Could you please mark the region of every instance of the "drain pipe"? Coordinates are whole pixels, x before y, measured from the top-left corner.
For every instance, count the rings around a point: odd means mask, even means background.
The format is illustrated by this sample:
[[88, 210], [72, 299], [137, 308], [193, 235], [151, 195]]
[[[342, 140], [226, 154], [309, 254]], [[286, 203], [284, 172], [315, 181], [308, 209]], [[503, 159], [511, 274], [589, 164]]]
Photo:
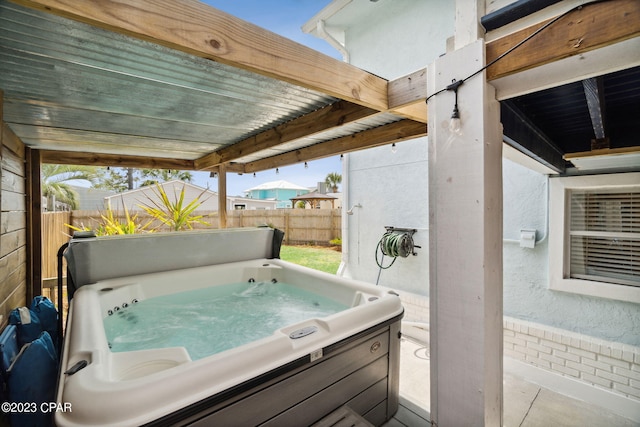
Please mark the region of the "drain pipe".
[[344, 277], [349, 257], [350, 247], [349, 240], [349, 220], [350, 216], [345, 208], [349, 206], [350, 201], [349, 180], [349, 154], [347, 153], [342, 156], [342, 166], [343, 186], [343, 196], [341, 214], [342, 232], [342, 243], [341, 262], [336, 273], [340, 277]]
[[349, 63], [350, 60], [348, 51], [346, 50], [344, 38], [344, 32], [342, 32], [342, 42], [337, 39], [326, 30], [325, 22], [342, 10], [351, 4], [353, 0], [332, 0], [330, 3], [303, 25], [301, 28], [304, 33], [313, 35], [324, 40], [341, 53], [344, 62]]
[[341, 53], [344, 62], [349, 63], [350, 58], [349, 53], [343, 43], [339, 41], [330, 34], [327, 31], [325, 27], [325, 20], [319, 19], [316, 24], [316, 29], [319, 36], [326, 41], [333, 47]]

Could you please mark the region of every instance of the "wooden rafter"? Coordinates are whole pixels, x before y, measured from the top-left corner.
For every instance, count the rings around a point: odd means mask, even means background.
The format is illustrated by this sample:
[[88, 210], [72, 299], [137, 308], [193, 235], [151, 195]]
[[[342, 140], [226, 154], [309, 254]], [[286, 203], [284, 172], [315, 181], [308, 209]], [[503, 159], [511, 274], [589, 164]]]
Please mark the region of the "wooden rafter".
[[245, 164], [245, 172], [249, 173], [277, 167], [309, 161], [340, 154], [377, 146], [388, 144], [427, 135], [426, 124], [406, 119], [400, 121], [329, 141], [264, 159], [251, 162]]
[[427, 121], [427, 109], [425, 103], [427, 83], [427, 69], [421, 69], [410, 74], [391, 81], [388, 83], [388, 102], [390, 111], [409, 118], [426, 123]]
[[155, 158], [140, 156], [119, 155], [111, 154], [64, 151], [41, 150], [41, 159], [42, 163], [60, 164], [71, 164], [75, 165], [80, 164], [99, 166], [128, 167], [139, 168], [192, 170], [194, 169], [194, 162], [191, 160], [186, 160], [166, 158]]
[[229, 162], [241, 157], [280, 145], [293, 140], [304, 137], [358, 120], [378, 113], [378, 111], [345, 101], [339, 101], [331, 105], [265, 131], [261, 133], [197, 159], [195, 163], [195, 169], [206, 169], [220, 164]]
[[125, 2], [113, 0], [89, 1], [83, 0], [13, 0], [17, 3], [83, 22], [118, 33], [149, 41], [177, 50], [271, 77], [340, 98], [354, 103], [381, 111], [387, 111], [387, 81], [363, 70], [323, 54], [199, 2], [184, 0], [132, 0]]
[[563, 156], [565, 160], [571, 161], [572, 159], [579, 158], [593, 157], [604, 156], [619, 155], [640, 153], [640, 146], [636, 146], [632, 147], [624, 147], [612, 149], [601, 149], [582, 152], [567, 153]]
[[[613, 0], [608, 2], [589, 5], [571, 13], [551, 26], [554, 27], [544, 31], [487, 69], [487, 77], [489, 81], [520, 72], [571, 56], [640, 36], [640, 3], [636, 0]], [[424, 102], [427, 96], [426, 68], [388, 82], [389, 109], [393, 111], [408, 106]], [[486, 58], [487, 64], [544, 25], [546, 21], [520, 30], [486, 44]]]
[[[590, 4], [569, 13], [538, 34], [495, 64], [487, 69], [487, 80], [492, 80], [566, 58], [629, 39], [640, 36], [640, 3], [636, 0], [616, 0], [607, 2]], [[536, 31], [548, 21], [546, 21], [510, 34], [486, 44], [486, 58], [487, 64]]]
[[[277, 159], [296, 159], [304, 161], [351, 150], [336, 149], [333, 141], [243, 165], [232, 165], [235, 159], [331, 128], [382, 111], [389, 111], [421, 121], [426, 120], [426, 70], [422, 69], [390, 82], [326, 56], [210, 7], [185, 0], [136, 0], [125, 4], [111, 0], [88, 4], [81, 0], [14, 0], [21, 4], [89, 23], [93, 25], [167, 46], [171, 48], [286, 81], [338, 97], [342, 100], [332, 106], [297, 119], [192, 161], [144, 157], [58, 152], [50, 158], [59, 163], [89, 161], [94, 164], [186, 169], [215, 170], [217, 165], [226, 164], [229, 171], [246, 172], [263, 169]], [[488, 69], [487, 78], [491, 80], [634, 37], [640, 36], [640, 3], [634, 0], [614, 0], [610, 2], [589, 5], [570, 13], [553, 24], [552, 29], [545, 30]], [[541, 22], [486, 44], [488, 62], [539, 28]], [[49, 161], [48, 153], [43, 151], [43, 162]]]
[[5, 147], [9, 148], [12, 152], [21, 157], [24, 157], [26, 147], [22, 141], [11, 129], [6, 123], [2, 123], [2, 127], [0, 131], [2, 135], [0, 139]]

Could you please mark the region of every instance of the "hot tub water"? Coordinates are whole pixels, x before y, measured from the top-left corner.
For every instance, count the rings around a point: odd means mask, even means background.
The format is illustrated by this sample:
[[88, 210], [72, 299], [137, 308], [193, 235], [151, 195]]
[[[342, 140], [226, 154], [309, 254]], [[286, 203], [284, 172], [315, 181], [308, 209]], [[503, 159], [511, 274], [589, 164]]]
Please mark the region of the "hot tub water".
[[216, 286], [146, 299], [114, 312], [104, 319], [104, 327], [111, 351], [118, 352], [174, 347], [185, 347], [193, 361], [272, 335], [278, 329], [307, 319], [325, 317], [350, 308], [330, 299], [284, 283], [250, 282]]

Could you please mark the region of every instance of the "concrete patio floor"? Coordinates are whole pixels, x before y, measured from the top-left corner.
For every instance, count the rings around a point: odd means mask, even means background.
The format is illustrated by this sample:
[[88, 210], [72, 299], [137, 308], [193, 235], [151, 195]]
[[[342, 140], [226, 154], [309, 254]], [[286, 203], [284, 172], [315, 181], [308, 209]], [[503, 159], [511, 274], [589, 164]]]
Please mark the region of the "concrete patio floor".
[[[639, 426], [635, 422], [616, 414], [605, 408], [599, 407], [561, 394], [527, 381], [517, 374], [508, 369], [509, 364], [505, 363], [504, 380], [504, 403], [503, 426], [508, 427], [570, 427], [574, 426], [587, 427], [626, 427]], [[414, 427], [429, 426], [430, 387], [429, 383], [430, 367], [428, 344], [409, 338], [402, 337], [401, 346], [400, 373], [400, 389], [401, 407], [395, 417], [383, 426], [385, 427]]]

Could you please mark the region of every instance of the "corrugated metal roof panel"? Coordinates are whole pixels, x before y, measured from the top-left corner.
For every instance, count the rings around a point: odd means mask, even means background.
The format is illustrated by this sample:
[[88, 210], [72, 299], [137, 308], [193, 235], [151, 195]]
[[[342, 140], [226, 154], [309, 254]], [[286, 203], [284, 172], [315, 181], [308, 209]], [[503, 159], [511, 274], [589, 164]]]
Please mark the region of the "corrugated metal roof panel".
[[[65, 143], [65, 150], [87, 151], [95, 142], [106, 152], [129, 155], [139, 150], [150, 156], [165, 156], [173, 150], [186, 158], [194, 158], [334, 102], [335, 98], [283, 82], [118, 34], [56, 16], [0, 1], [0, 86], [4, 91], [5, 106], [4, 117], [14, 131], [30, 145], [35, 144], [40, 148], [56, 149]], [[56, 129], [74, 129], [79, 132], [62, 140], [66, 132], [59, 132], [58, 139], [49, 137]], [[34, 126], [16, 126], [29, 123]]]
[[269, 157], [327, 141], [354, 134], [366, 130], [402, 120], [403, 118], [389, 113], [383, 113], [349, 123], [342, 126], [333, 128], [327, 131], [279, 145], [277, 147], [255, 153], [240, 158], [235, 161], [241, 163], [246, 163], [267, 157]]

